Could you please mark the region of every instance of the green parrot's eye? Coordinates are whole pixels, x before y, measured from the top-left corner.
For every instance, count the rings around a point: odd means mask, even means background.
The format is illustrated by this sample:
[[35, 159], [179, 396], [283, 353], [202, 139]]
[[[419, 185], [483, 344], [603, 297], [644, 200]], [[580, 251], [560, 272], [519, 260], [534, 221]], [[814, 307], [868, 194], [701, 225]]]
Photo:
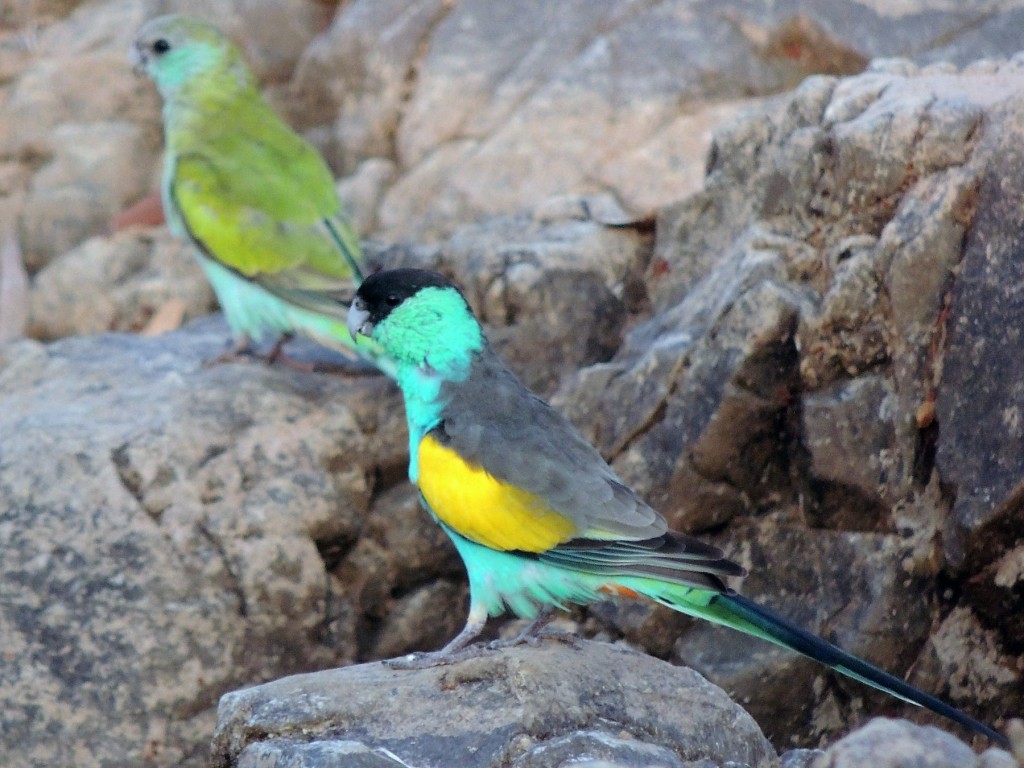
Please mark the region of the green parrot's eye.
[[390, 307], [397, 307], [402, 301], [401, 297], [395, 294], [389, 294], [385, 299], [385, 303]]
[[157, 54], [161, 54], [165, 53], [170, 50], [171, 46], [169, 42], [165, 39], [161, 38], [155, 41], [152, 45], [152, 50]]

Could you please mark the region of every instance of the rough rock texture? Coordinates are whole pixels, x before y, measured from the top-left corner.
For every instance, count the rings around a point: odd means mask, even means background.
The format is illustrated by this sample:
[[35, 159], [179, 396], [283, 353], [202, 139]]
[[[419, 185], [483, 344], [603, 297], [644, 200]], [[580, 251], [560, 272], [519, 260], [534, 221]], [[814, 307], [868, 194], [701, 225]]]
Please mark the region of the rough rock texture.
[[377, 663], [289, 678], [223, 696], [213, 746], [213, 766], [331, 766], [329, 754], [352, 740], [383, 750], [418, 768], [458, 765], [464, 768], [556, 768], [585, 755], [627, 765], [675, 768], [693, 764], [719, 766], [729, 761], [754, 768], [775, 764], [775, 753], [752, 719], [720, 690], [690, 670], [671, 667], [648, 656], [602, 644], [585, 643], [576, 649], [558, 641], [547, 641], [535, 648], [515, 648], [445, 666], [416, 671], [394, 670]]
[[[1021, 208], [1014, 182], [1023, 96], [1020, 63], [1006, 64], [980, 64], [959, 73], [891, 61], [851, 79], [811, 78], [792, 94], [718, 132], [703, 192], [662, 212], [647, 282], [654, 317], [632, 328], [612, 362], [585, 369], [560, 391], [559, 401], [623, 474], [676, 523], [692, 530], [719, 526], [742, 514], [773, 519], [729, 529], [719, 537], [733, 554], [751, 567], [770, 568], [771, 587], [752, 575], [744, 588], [801, 617], [822, 633], [899, 672], [921, 655], [914, 681], [993, 720], [1021, 706], [1018, 640], [1009, 631], [1014, 603], [990, 597], [1017, 581], [1012, 562], [994, 564], [1021, 536], [1019, 442], [1012, 415], [1022, 406], [1017, 363], [1024, 355], [1014, 324]], [[683, 635], [676, 652], [749, 704], [757, 715], [778, 721], [782, 730], [764, 725], [773, 739], [797, 726], [780, 701], [793, 701], [793, 659], [729, 654], [720, 633], [702, 629]], [[827, 592], [843, 595], [843, 573], [855, 573], [863, 600], [839, 598], [846, 611], [809, 616], [804, 600], [817, 579], [800, 573], [811, 564], [819, 575], [845, 561]], [[847, 687], [834, 703], [830, 686], [809, 683], [805, 687], [815, 713], [803, 726], [822, 734], [837, 727], [838, 701], [865, 694]], [[936, 574], [977, 575], [969, 592], [936, 592]], [[933, 622], [947, 615], [953, 602], [961, 619], [925, 643]], [[863, 533], [845, 540], [852, 553], [838, 558], [832, 528]], [[940, 637], [973, 637], [974, 654]]]
[[964, 743], [936, 728], [918, 726], [906, 721], [879, 718], [860, 729], [843, 738], [809, 763], [810, 768], [860, 768], [867, 765], [876, 768], [1000, 768], [1014, 768], [1016, 761], [1008, 752], [992, 749], [979, 756]]
[[842, 0], [808, 5], [794, 1], [754, 4], [712, 0], [630, 4], [609, 0], [560, 3], [556, 8], [539, 0], [498, 8], [485, 0], [396, 2], [357, 0], [344, 6], [329, 29], [309, 47], [293, 79], [297, 119], [328, 138], [322, 143], [338, 167], [350, 173], [367, 157], [386, 157], [397, 162], [401, 174], [385, 198], [378, 221], [388, 236], [443, 234], [466, 219], [520, 208], [548, 195], [612, 190], [633, 213], [646, 214], [699, 188], [705, 150], [713, 128], [753, 98], [791, 88], [809, 73], [857, 73], [871, 57], [913, 54], [923, 61], [946, 60], [964, 63], [980, 56], [1010, 55], [1020, 47], [1008, 30], [1024, 12], [1017, 7], [950, 13], [942, 3], [869, 4]]
[[[244, 683], [354, 660], [358, 648], [352, 640], [361, 612], [348, 585], [327, 573], [324, 557], [339, 559], [360, 536], [381, 468], [399, 466], [404, 451], [397, 394], [371, 379], [340, 380], [245, 364], [204, 368], [201, 361], [223, 350], [227, 335], [223, 323], [209, 324], [155, 339], [113, 335], [68, 340], [46, 347], [31, 341], [6, 346], [0, 359], [0, 433], [0, 568], [5, 586], [0, 608], [0, 701], [0, 751], [22, 765], [108, 764], [117, 756], [127, 764], [201, 764], [213, 723], [213, 706], [221, 694]], [[421, 567], [421, 579], [437, 575], [437, 556]]]
[[29, 336], [40, 339], [53, 339], [76, 334], [99, 333], [110, 330], [139, 331], [169, 302], [180, 302], [182, 319], [190, 319], [207, 314], [216, 307], [212, 289], [187, 245], [171, 237], [165, 229], [146, 231], [126, 231], [109, 238], [94, 237], [51, 262], [37, 274], [30, 292]]

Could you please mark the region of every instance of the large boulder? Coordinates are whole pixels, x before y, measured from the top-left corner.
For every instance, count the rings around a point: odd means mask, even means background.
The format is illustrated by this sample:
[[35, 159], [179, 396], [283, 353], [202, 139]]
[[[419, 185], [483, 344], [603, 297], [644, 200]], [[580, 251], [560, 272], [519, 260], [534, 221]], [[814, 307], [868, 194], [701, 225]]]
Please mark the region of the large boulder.
[[488, 652], [477, 658], [421, 670], [397, 670], [378, 663], [293, 677], [231, 694], [222, 698], [213, 745], [213, 766], [325, 767], [357, 745], [396, 757], [396, 765], [478, 768], [557, 768], [587, 756], [623, 765], [674, 768], [695, 765], [741, 764], [754, 768], [773, 766], [777, 756], [752, 719], [720, 690], [690, 670], [677, 668], [630, 650], [587, 642], [576, 649], [554, 639], [535, 646]]
[[[352, 601], [358, 593], [328, 573], [325, 562], [358, 541], [382, 472], [393, 479], [405, 453], [398, 394], [372, 377], [341, 380], [248, 364], [204, 367], [203, 360], [223, 351], [229, 337], [222, 323], [210, 323], [153, 339], [116, 335], [70, 339], [47, 346], [28, 341], [4, 346], [0, 360], [0, 499], [0, 571], [5, 588], [0, 610], [0, 700], [0, 751], [15, 765], [202, 764], [214, 721], [213, 707], [221, 693], [250, 682], [355, 660], [359, 645], [352, 640], [364, 610]], [[436, 555], [418, 578], [437, 577]]]
[[[662, 211], [646, 282], [654, 315], [631, 328], [611, 362], [583, 369], [555, 398], [627, 480], [675, 523], [690, 530], [717, 529], [722, 546], [755, 571], [744, 588], [897, 673], [914, 667], [916, 683], [993, 720], [1020, 707], [1019, 639], [1011, 630], [1014, 601], [999, 600], [1016, 581], [1015, 559], [996, 565], [1023, 535], [1017, 414], [1024, 404], [1018, 384], [1024, 348], [1012, 318], [1019, 314], [1019, 233], [1024, 222], [1019, 167], [1024, 93], [1021, 62], [982, 63], [959, 72], [890, 60], [848, 80], [818, 77], [718, 131], [703, 192]], [[859, 700], [867, 691], [817, 683], [821, 671], [789, 672], [793, 658], [729, 650], [720, 633], [701, 628], [686, 632], [674, 651], [743, 699], [773, 738], [797, 730], [828, 734], [838, 723], [815, 719], [833, 698]], [[970, 654], [958, 656], [926, 639], [955, 606], [960, 619], [947, 635], [981, 633]], [[840, 596], [841, 610], [811, 615], [854, 582], [866, 602]], [[664, 623], [679, 634], [686, 622], [656, 615], [630, 621]], [[780, 700], [817, 702], [795, 716]], [[971, 590], [945, 592], [950, 579]], [[807, 696], [790, 698], [799, 678]], [[841, 563], [834, 580], [818, 581]]]

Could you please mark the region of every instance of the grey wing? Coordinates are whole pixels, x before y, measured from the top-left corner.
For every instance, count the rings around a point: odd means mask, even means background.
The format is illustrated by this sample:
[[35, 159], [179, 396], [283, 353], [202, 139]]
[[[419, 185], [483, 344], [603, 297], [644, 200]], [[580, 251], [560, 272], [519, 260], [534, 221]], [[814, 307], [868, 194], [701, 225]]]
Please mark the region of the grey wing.
[[442, 394], [450, 403], [443, 412], [443, 428], [452, 447], [463, 457], [477, 464], [498, 479], [541, 497], [555, 511], [575, 521], [580, 538], [642, 540], [659, 536], [667, 530], [666, 520], [622, 483], [601, 456], [564, 417], [524, 387], [489, 349], [484, 349], [467, 381], [446, 384]]

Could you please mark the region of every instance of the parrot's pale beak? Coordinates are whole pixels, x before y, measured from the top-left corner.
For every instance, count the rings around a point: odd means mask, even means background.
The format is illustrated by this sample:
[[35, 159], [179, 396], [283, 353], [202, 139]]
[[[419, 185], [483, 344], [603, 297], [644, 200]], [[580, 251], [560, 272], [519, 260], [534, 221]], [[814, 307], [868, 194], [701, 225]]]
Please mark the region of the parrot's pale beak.
[[373, 329], [373, 325], [369, 320], [370, 314], [361, 298], [357, 296], [353, 300], [348, 312], [347, 319], [347, 327], [353, 340], [357, 341], [357, 335], [370, 336]]
[[128, 52], [128, 59], [132, 67], [133, 73], [138, 76], [145, 75], [145, 67], [147, 60], [144, 52], [140, 44], [136, 42], [131, 45]]

